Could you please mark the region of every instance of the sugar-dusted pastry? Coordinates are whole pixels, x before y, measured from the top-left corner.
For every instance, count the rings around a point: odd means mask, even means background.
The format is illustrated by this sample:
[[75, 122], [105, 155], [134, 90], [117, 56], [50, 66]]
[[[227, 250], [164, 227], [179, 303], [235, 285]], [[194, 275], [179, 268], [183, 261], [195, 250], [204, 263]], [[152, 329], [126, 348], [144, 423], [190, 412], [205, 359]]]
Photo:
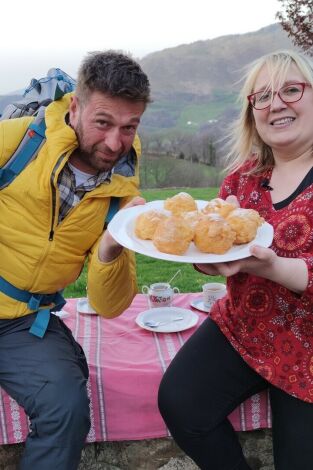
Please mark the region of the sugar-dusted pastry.
[[247, 243], [251, 241], [255, 238], [258, 228], [265, 220], [260, 216], [258, 212], [253, 209], [237, 208], [230, 213], [226, 219], [232, 228], [236, 233], [235, 244], [242, 244]]
[[196, 202], [193, 198], [192, 196], [185, 192], [181, 192], [170, 198], [167, 198], [164, 203], [164, 207], [165, 209], [170, 211], [174, 214], [180, 214], [184, 212], [194, 211], [197, 210], [197, 206]]
[[136, 236], [141, 239], [147, 239], [151, 240], [152, 239], [157, 226], [161, 220], [165, 219], [167, 216], [163, 213], [159, 211], [153, 210], [149, 210], [142, 213], [136, 218], [135, 223], [134, 231]]
[[190, 212], [185, 212], [181, 214], [181, 216], [187, 223], [193, 231], [193, 234], [197, 224], [201, 217], [201, 212], [197, 211], [188, 211]]
[[236, 235], [235, 231], [233, 231], [231, 227], [224, 218], [217, 214], [208, 214], [201, 217], [195, 228], [194, 239], [194, 243], [198, 249], [202, 252], [216, 254], [223, 254], [229, 250], [233, 245]]
[[189, 224], [182, 217], [176, 216], [170, 216], [163, 220], [159, 223], [156, 229], [152, 240], [155, 247], [160, 251], [166, 253], [178, 255], [182, 255], [185, 253], [189, 246], [193, 236], [193, 231]]
[[207, 204], [202, 210], [202, 212], [206, 214], [209, 213], [215, 213], [220, 215], [225, 218], [226, 217], [227, 217], [229, 213], [235, 209], [236, 209], [236, 206], [220, 198], [216, 198], [211, 200], [207, 203]]

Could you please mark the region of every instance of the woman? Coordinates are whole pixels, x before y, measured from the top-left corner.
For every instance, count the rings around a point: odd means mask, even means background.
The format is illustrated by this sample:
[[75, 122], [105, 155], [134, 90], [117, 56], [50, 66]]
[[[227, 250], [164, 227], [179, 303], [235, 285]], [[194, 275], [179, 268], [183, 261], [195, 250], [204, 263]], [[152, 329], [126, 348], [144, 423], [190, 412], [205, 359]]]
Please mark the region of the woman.
[[242, 112], [233, 130], [230, 172], [220, 188], [220, 198], [236, 200], [241, 207], [256, 209], [274, 228], [274, 239], [271, 248], [251, 247], [251, 257], [227, 263], [196, 265], [196, 269], [208, 275], [223, 275], [227, 277], [227, 295], [215, 303], [208, 318], [174, 358], [161, 383], [159, 394], [160, 411], [178, 445], [190, 456], [201, 469], [224, 470], [250, 470], [235, 433], [227, 417], [232, 410], [254, 393], [269, 387], [273, 421], [272, 427], [275, 470], [312, 470], [313, 465], [313, 173], [313, 63], [305, 56], [289, 51], [280, 51], [261, 58], [253, 63], [248, 72], [242, 91]]

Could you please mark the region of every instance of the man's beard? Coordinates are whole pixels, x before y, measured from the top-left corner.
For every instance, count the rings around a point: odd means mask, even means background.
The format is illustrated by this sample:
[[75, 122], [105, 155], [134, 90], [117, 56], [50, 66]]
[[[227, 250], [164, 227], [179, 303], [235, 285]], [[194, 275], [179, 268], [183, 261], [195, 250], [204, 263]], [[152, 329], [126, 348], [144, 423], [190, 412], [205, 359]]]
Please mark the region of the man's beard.
[[[84, 164], [92, 168], [96, 173], [110, 171], [120, 158], [121, 158], [122, 154], [119, 154], [118, 156], [107, 147], [101, 149], [101, 152], [105, 152], [108, 156], [108, 158], [105, 162], [100, 156], [99, 158], [96, 154], [98, 150], [97, 145], [87, 147], [85, 144], [84, 132], [80, 121], [79, 121], [75, 130], [79, 147], [77, 150], [79, 158]], [[112, 158], [109, 156], [112, 155]]]

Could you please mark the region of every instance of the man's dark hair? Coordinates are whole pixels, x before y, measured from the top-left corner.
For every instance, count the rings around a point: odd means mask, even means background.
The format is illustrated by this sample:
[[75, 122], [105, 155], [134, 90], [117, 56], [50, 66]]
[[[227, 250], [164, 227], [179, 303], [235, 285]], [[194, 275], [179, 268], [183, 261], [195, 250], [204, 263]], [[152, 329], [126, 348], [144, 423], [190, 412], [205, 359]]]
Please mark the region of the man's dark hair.
[[85, 102], [91, 92], [98, 91], [113, 97], [118, 97], [135, 101], [140, 101], [146, 104], [150, 102], [150, 84], [147, 76], [142, 70], [138, 63], [128, 56], [119, 52], [110, 50], [102, 52], [90, 52], [83, 61], [78, 72], [76, 94], [81, 101]]

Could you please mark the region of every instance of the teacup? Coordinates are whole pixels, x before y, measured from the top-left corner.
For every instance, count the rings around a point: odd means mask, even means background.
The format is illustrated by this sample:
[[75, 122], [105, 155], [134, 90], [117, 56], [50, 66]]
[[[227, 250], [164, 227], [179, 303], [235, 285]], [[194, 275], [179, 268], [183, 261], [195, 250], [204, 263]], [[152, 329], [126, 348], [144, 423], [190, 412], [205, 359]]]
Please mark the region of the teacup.
[[223, 297], [226, 293], [226, 285], [222, 283], [207, 283], [202, 286], [203, 292], [203, 301], [204, 307], [209, 309], [214, 305], [215, 301]]
[[148, 304], [150, 308], [171, 306], [175, 294], [180, 292], [177, 287], [171, 287], [169, 283], [161, 282], [157, 283], [154, 283], [149, 286], [144, 285], [142, 288], [142, 293], [146, 295], [148, 300]]

